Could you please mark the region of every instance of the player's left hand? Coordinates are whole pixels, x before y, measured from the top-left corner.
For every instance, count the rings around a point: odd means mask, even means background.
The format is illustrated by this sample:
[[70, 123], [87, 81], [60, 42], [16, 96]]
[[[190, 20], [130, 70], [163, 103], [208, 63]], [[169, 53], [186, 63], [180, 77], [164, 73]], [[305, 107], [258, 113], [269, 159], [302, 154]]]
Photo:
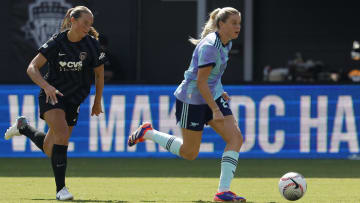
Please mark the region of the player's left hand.
[[92, 109], [91, 116], [95, 115], [98, 116], [101, 114], [99, 113], [103, 113], [101, 103], [94, 103]]
[[230, 96], [226, 93], [228, 92], [224, 92], [223, 91], [222, 96], [225, 101], [229, 101], [230, 100]]

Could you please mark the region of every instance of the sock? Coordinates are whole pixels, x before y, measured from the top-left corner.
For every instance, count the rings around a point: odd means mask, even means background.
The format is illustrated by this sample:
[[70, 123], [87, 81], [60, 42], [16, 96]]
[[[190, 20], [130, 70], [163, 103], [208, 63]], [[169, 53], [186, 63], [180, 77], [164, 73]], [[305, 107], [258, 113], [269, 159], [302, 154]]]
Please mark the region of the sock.
[[65, 185], [65, 176], [67, 164], [67, 150], [68, 146], [54, 144], [53, 147], [51, 161], [52, 166], [55, 178], [56, 188], [56, 192], [59, 192]]
[[221, 172], [218, 190], [218, 192], [230, 191], [230, 184], [234, 176], [236, 169], [238, 161], [239, 152], [233, 151], [225, 151], [223, 154], [221, 162]]
[[146, 134], [146, 138], [149, 139], [150, 139], [157, 143], [161, 146], [168, 150], [170, 152], [176, 155], [180, 156], [180, 148], [183, 142], [182, 139], [176, 137], [156, 130], [148, 130]]
[[43, 145], [46, 134], [43, 132], [37, 130], [31, 126], [29, 125], [25, 125], [25, 126], [19, 129], [20, 134], [24, 135], [30, 139], [37, 147], [43, 151]]

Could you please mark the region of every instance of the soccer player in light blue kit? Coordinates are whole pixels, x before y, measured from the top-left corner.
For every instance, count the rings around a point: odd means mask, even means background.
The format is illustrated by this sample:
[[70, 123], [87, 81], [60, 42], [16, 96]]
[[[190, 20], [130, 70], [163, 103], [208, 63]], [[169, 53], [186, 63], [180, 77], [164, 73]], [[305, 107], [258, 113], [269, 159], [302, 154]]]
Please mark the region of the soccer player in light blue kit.
[[176, 116], [177, 122], [181, 127], [183, 139], [154, 130], [150, 123], [144, 123], [134, 132], [129, 136], [128, 145], [132, 146], [147, 139], [152, 140], [168, 150], [170, 152], [188, 160], [193, 160], [198, 156], [204, 125], [209, 124], [225, 141], [226, 145], [221, 162], [221, 172], [218, 190], [214, 197], [214, 201], [221, 202], [246, 202], [245, 198], [241, 197], [230, 191], [230, 183], [234, 176], [237, 165], [239, 153], [243, 140], [242, 135], [238, 126], [237, 122], [234, 118], [228, 104], [229, 96], [223, 89], [221, 78], [226, 68], [228, 57], [232, 44], [231, 40], [238, 37], [240, 30], [241, 16], [240, 12], [233, 8], [227, 7], [222, 9], [218, 8], [211, 12], [209, 20], [206, 24], [199, 40], [189, 39], [196, 47], [193, 53], [192, 60], [189, 69], [184, 73], [185, 78], [176, 90], [174, 94], [176, 98]]

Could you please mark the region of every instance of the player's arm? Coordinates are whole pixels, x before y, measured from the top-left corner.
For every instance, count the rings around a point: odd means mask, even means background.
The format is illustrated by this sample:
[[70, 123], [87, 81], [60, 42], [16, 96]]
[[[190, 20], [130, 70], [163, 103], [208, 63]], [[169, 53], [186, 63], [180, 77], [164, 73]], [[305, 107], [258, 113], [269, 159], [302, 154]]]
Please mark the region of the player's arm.
[[213, 119], [216, 120], [221, 120], [224, 118], [223, 115], [220, 110], [213, 98], [213, 96], [208, 85], [208, 79], [213, 67], [216, 63], [216, 57], [217, 59], [219, 53], [217, 48], [211, 45], [206, 44], [199, 48], [198, 66], [197, 81], [197, 86], [199, 90], [200, 93], [208, 105], [211, 109], [213, 113]]
[[197, 81], [197, 85], [200, 92], [200, 93], [211, 109], [214, 112], [219, 109], [213, 98], [213, 96], [208, 85], [208, 79], [214, 66], [216, 65], [216, 60], [219, 54], [219, 52], [217, 48], [213, 46], [208, 44], [205, 44], [198, 48], [198, 66]]
[[34, 83], [35, 83], [44, 89], [49, 85], [45, 79], [42, 76], [39, 70], [39, 69], [43, 67], [47, 61], [47, 59], [40, 53], [38, 53], [33, 59], [30, 63], [27, 69], [27, 73]]
[[104, 113], [102, 111], [101, 105], [101, 101], [104, 85], [104, 66], [103, 64], [99, 66], [95, 68], [94, 67], [95, 78], [95, 82], [96, 92], [94, 102], [94, 104], [92, 108], [92, 112], [91, 114], [93, 117], [94, 113], [97, 117], [100, 113]]
[[197, 80], [197, 85], [200, 92], [200, 93], [209, 106], [213, 111], [219, 108], [215, 102], [212, 95], [207, 81], [212, 69], [212, 66], [207, 66], [198, 69]]
[[56, 94], [63, 96], [62, 93], [57, 90], [46, 81], [42, 76], [39, 70], [39, 69], [43, 67], [47, 61], [47, 59], [40, 53], [38, 53], [30, 63], [27, 69], [27, 73], [33, 82], [35, 83], [42, 88], [45, 92], [47, 96], [46, 98], [46, 102], [49, 102], [49, 98], [51, 103], [52, 102], [58, 103], [57, 102]]

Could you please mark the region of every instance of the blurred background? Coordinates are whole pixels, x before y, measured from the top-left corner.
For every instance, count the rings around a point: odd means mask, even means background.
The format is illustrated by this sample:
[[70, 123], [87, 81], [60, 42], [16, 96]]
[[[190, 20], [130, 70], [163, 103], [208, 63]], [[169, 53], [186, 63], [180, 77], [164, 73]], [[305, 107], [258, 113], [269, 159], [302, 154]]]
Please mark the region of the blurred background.
[[[178, 84], [183, 78], [183, 73], [188, 67], [194, 47], [187, 41], [190, 36], [198, 37], [209, 13], [216, 8], [230, 6], [238, 9], [242, 14], [242, 32], [238, 39], [234, 41], [228, 68], [223, 78], [223, 84], [234, 84], [272, 82], [297, 83], [346, 82], [353, 81], [348, 75], [350, 71], [359, 67], [358, 63], [351, 58], [351, 52], [353, 48], [353, 42], [360, 39], [360, 26], [357, 26], [360, 15], [357, 11], [360, 5], [357, 0], [339, 1], [332, 1], [320, 0], [314, 1], [292, 0], [278, 0], [274, 1], [260, 0], [123, 0], [107, 0], [106, 2], [93, 0], [4, 0], [1, 7], [2, 31], [0, 35], [1, 40], [0, 57], [7, 74], [0, 75], [0, 83], [26, 84], [31, 82], [24, 71], [30, 61], [36, 53], [37, 48], [49, 38], [54, 32], [58, 31], [58, 24], [62, 19], [67, 8], [79, 5], [84, 5], [90, 8], [95, 16], [94, 26], [103, 36], [102, 44], [106, 47], [110, 57], [110, 65], [106, 68], [113, 73], [106, 82], [126, 84], [130, 83], [151, 84]], [[52, 2], [57, 4], [52, 7]]]
[[[3, 0], [0, 12], [2, 23], [0, 54], [3, 72], [0, 76], [1, 129], [5, 131], [18, 115], [26, 115], [38, 129], [47, 130], [44, 122], [38, 118], [37, 96], [39, 88], [32, 83], [25, 70], [40, 46], [56, 33], [67, 9], [79, 5], [85, 5], [95, 14], [94, 26], [101, 35], [100, 42], [106, 50], [109, 59], [105, 66], [106, 83], [104, 93], [104, 114], [98, 118], [90, 118], [91, 97], [82, 105], [78, 125], [74, 130], [69, 156], [78, 157], [98, 156], [109, 157], [172, 157], [163, 149], [150, 143], [140, 144], [137, 149], [127, 149], [126, 138], [143, 120], [151, 121], [158, 130], [179, 135], [179, 130], [175, 124], [173, 91], [183, 78], [183, 74], [190, 62], [194, 46], [188, 42], [189, 37], [198, 37], [211, 11], [219, 7], [234, 7], [242, 13], [242, 29], [239, 38], [234, 40], [227, 69], [222, 80], [226, 90], [232, 95], [231, 107], [245, 138], [242, 157], [251, 158], [285, 158], [359, 158], [359, 130], [360, 96], [358, 84], [360, 80], [360, 50], [358, 40], [360, 40], [359, 12], [360, 2], [355, 0], [340, 1], [316, 0], [123, 0]], [[0, 140], [0, 156], [7, 157], [26, 156], [34, 157], [43, 156], [24, 138], [17, 138], [11, 142]], [[211, 129], [205, 128], [200, 157], [220, 157], [224, 146], [223, 141]]]

